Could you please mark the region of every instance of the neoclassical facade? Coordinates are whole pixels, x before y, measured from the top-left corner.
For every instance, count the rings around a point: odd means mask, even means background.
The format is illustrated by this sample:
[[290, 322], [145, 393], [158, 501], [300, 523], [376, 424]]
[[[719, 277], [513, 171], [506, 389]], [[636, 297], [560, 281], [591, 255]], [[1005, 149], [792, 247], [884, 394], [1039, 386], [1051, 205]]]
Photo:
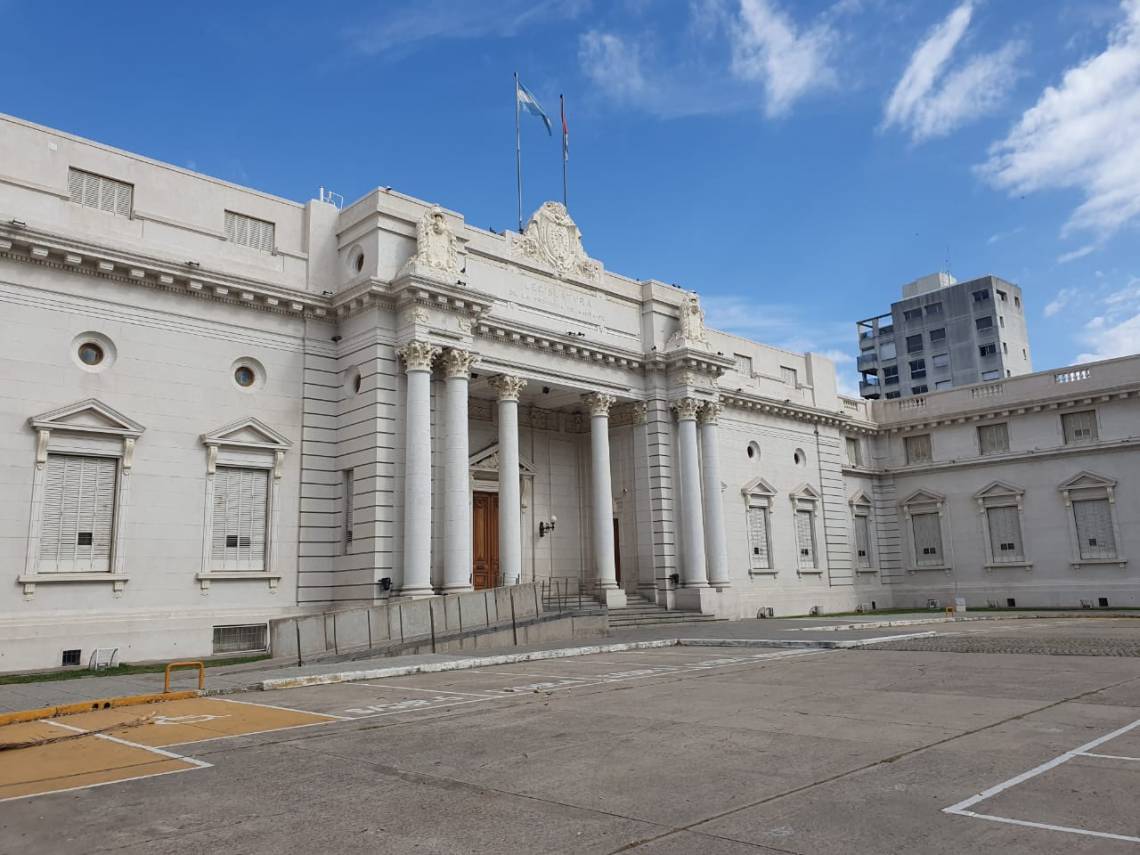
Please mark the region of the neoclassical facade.
[[834, 365], [820, 355], [792, 353], [707, 328], [696, 292], [612, 273], [587, 253], [577, 225], [557, 202], [540, 206], [522, 234], [478, 229], [454, 212], [382, 188], [343, 208], [318, 200], [301, 205], [14, 119], [0, 116], [0, 568], [0, 671], [57, 666], [108, 647], [130, 661], [259, 649], [273, 617], [548, 579], [618, 609], [633, 598], [734, 618], [946, 602], [961, 595], [972, 605], [1140, 605], [1133, 563], [1138, 555], [1140, 360], [1130, 358], [896, 401], [860, 401], [837, 395]]

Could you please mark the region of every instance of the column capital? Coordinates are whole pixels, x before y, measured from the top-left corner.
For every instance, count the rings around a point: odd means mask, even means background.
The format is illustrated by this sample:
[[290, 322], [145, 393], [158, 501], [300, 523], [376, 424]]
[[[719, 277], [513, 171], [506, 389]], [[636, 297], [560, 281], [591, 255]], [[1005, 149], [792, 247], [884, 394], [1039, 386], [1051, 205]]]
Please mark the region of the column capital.
[[608, 417], [611, 408], [617, 399], [612, 395], [600, 392], [587, 394], [582, 396], [583, 401], [589, 410], [591, 417], [597, 416]]
[[527, 384], [527, 380], [513, 375], [500, 374], [490, 378], [489, 383], [497, 392], [499, 401], [518, 401], [521, 391]]
[[397, 354], [405, 363], [406, 372], [421, 371], [430, 371], [432, 362], [440, 352], [439, 348], [425, 341], [413, 340], [397, 350]]
[[701, 424], [718, 425], [718, 418], [723, 408], [719, 400], [704, 402], [699, 411], [698, 417]]
[[443, 352], [442, 361], [446, 378], [451, 379], [467, 379], [474, 364], [478, 361], [479, 355], [471, 351], [455, 348], [448, 348]]
[[698, 399], [690, 397], [685, 397], [674, 400], [670, 403], [671, 408], [675, 410], [679, 421], [688, 420], [695, 420], [702, 406], [703, 402]]

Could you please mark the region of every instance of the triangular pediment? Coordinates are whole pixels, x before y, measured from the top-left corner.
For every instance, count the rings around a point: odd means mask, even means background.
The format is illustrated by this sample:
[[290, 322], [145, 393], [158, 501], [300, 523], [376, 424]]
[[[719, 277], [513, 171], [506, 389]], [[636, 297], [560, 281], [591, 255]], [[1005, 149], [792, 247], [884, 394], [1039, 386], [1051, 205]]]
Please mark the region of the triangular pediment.
[[1058, 490], [1073, 490], [1082, 489], [1115, 487], [1117, 481], [1096, 474], [1088, 471], [1082, 471], [1059, 486]]
[[803, 482], [789, 494], [793, 498], [798, 498], [816, 500], [821, 499], [821, 494], [813, 487], [809, 483]]
[[145, 427], [96, 399], [90, 398], [29, 418], [29, 424], [37, 430], [64, 431], [107, 434], [131, 437], [136, 437], [144, 433]]
[[760, 477], [756, 477], [748, 482], [742, 487], [741, 492], [746, 496], [754, 496], [758, 495], [769, 496], [774, 496], [777, 492], [770, 484]]
[[292, 446], [291, 441], [256, 418], [248, 417], [203, 434], [200, 441], [209, 446], [220, 446], [224, 445], [246, 447], [283, 449]]
[[1008, 483], [999, 480], [991, 483], [973, 495], [975, 499], [981, 499], [998, 497], [1003, 496], [1020, 496], [1024, 494], [1024, 490]]
[[921, 489], [912, 493], [900, 503], [903, 506], [928, 503], [942, 503], [945, 499], [945, 495], [931, 491]]
[[872, 506], [872, 501], [862, 489], [855, 491], [849, 498], [849, 504], [855, 506]]
[[[469, 469], [473, 471], [486, 472], [498, 472], [500, 464], [499, 443], [496, 442], [469, 456]], [[535, 470], [534, 465], [520, 455], [519, 460], [520, 473], [525, 476], [535, 476]]]

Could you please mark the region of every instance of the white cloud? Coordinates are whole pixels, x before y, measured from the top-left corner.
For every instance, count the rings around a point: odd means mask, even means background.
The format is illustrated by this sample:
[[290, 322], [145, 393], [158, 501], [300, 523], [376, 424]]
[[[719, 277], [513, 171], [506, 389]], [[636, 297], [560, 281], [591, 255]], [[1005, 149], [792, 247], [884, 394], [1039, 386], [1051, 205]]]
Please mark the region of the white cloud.
[[1016, 63], [1025, 48], [1018, 42], [1009, 42], [993, 53], [975, 55], [964, 60], [955, 68], [946, 73], [969, 27], [973, 14], [973, 3], [967, 0], [952, 11], [948, 17], [933, 28], [911, 56], [911, 60], [887, 102], [884, 113], [884, 128], [895, 126], [907, 129], [915, 142], [946, 135], [958, 127], [993, 111], [1004, 102], [1018, 75]]
[[579, 37], [579, 64], [583, 71], [602, 92], [617, 101], [642, 95], [646, 87], [641, 68], [640, 52], [638, 46], [629, 44], [616, 34], [594, 31], [589, 31]]
[[1077, 337], [1078, 342], [1087, 349], [1078, 354], [1075, 361], [1081, 363], [1140, 353], [1140, 277], [1133, 277], [1125, 287], [1111, 293], [1100, 300], [1096, 308], [1101, 312], [1085, 323]]
[[1019, 226], [1006, 232], [998, 232], [990, 236], [987, 240], [987, 245], [992, 245], [1013, 237], [1024, 232], [1026, 228], [1023, 226]]
[[350, 29], [345, 34], [349, 44], [356, 52], [368, 55], [405, 55], [434, 40], [465, 40], [490, 37], [512, 37], [529, 27], [546, 21], [574, 19], [589, 7], [589, 0], [499, 0], [490, 6], [461, 0], [420, 0], [414, 4], [388, 7], [397, 10], [370, 22]]
[[1062, 254], [1057, 257], [1057, 263], [1064, 264], [1086, 256], [1090, 254], [1098, 249], [1098, 245], [1094, 243], [1083, 246], [1075, 250]]
[[1060, 290], [1050, 302], [1044, 307], [1044, 315], [1047, 317], [1053, 317], [1066, 307], [1079, 292], [1076, 288], [1067, 288]]
[[1107, 236], [1140, 217], [1140, 0], [1122, 0], [1123, 19], [1110, 34], [1104, 51], [1065, 71], [1060, 84], [1046, 88], [1035, 105], [1024, 113], [1006, 137], [991, 147], [989, 160], [979, 169], [997, 187], [1019, 195], [1047, 189], [1075, 188], [1086, 197], [1071, 215], [1062, 232], [1088, 231]]
[[814, 90], [832, 87], [837, 80], [830, 58], [836, 42], [836, 34], [827, 23], [821, 21], [805, 29], [799, 28], [791, 17], [769, 0], [740, 0], [739, 14], [730, 31], [732, 55], [731, 70], [739, 79], [762, 82], [765, 92], [765, 113], [770, 117], [782, 116], [788, 112], [795, 101]]

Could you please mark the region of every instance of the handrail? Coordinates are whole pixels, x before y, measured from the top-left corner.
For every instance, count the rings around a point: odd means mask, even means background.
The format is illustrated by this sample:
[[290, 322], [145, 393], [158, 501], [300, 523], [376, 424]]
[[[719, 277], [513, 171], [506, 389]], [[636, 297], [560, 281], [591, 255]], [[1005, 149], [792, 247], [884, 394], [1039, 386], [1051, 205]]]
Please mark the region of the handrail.
[[186, 661], [176, 661], [168, 663], [165, 667], [164, 676], [164, 694], [170, 692], [171, 677], [172, 671], [176, 668], [189, 668], [193, 667], [198, 669], [198, 690], [202, 692], [205, 688], [205, 669], [204, 664], [200, 661]]

